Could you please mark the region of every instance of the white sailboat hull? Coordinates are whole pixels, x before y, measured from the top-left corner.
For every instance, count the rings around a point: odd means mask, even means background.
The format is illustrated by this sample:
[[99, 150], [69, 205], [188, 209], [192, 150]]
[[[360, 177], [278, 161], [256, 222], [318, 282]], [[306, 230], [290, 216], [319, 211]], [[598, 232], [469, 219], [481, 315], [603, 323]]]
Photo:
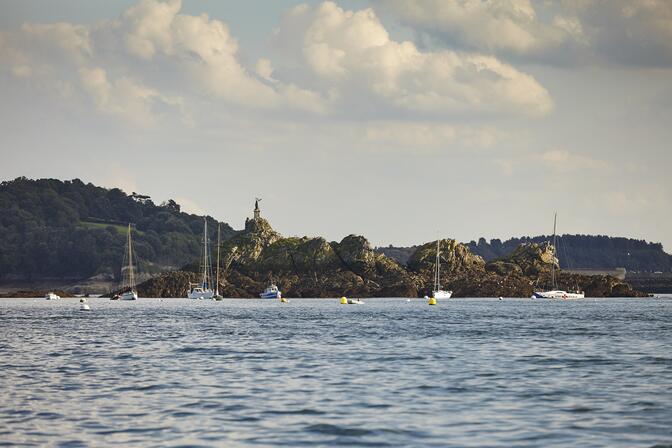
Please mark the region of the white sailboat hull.
[[57, 294], [50, 292], [46, 294], [45, 299], [48, 300], [58, 300], [61, 298]]
[[129, 291], [122, 293], [120, 296], [120, 300], [137, 300], [138, 298], [137, 292], [133, 291]]
[[437, 299], [448, 299], [452, 297], [452, 291], [447, 291], [440, 290], [436, 291], [433, 291], [433, 298]]
[[532, 298], [555, 299], [564, 299], [566, 300], [581, 299], [585, 298], [585, 293], [576, 293], [568, 292], [561, 290], [552, 290], [550, 291], [544, 291], [534, 292], [533, 296]]
[[212, 300], [215, 295], [215, 290], [210, 289], [211, 281], [210, 260], [208, 250], [208, 242], [207, 219], [204, 219], [203, 240], [203, 257], [201, 262], [202, 274], [202, 279], [199, 283], [191, 284], [187, 294], [188, 299], [201, 300]]
[[190, 299], [203, 300], [209, 300], [213, 298], [215, 294], [212, 290], [207, 289], [205, 290], [199, 290], [189, 291], [188, 294], [188, 298]]

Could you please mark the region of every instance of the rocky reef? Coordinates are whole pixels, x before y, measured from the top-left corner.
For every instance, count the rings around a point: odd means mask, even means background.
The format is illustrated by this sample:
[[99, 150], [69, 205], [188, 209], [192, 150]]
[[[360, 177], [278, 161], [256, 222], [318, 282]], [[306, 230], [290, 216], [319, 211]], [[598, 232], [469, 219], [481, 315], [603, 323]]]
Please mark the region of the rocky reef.
[[[284, 237], [275, 231], [265, 219], [258, 217], [246, 221], [244, 230], [221, 244], [221, 265], [220, 292], [227, 297], [256, 297], [272, 282], [278, 285], [286, 297], [338, 297], [343, 295], [362, 297], [414, 297], [430, 295], [433, 287], [436, 252], [436, 241], [417, 247], [405, 266], [375, 251], [363, 236], [350, 235], [337, 242], [329, 242], [319, 237]], [[451, 239], [444, 239], [439, 241], [441, 261], [441, 283], [443, 288], [452, 290], [455, 297], [530, 297], [536, 288], [544, 288], [550, 285], [551, 266], [555, 264], [559, 287], [567, 290], [582, 289], [589, 296], [601, 297], [606, 296], [632, 297], [644, 295], [624, 282], [609, 276], [591, 277], [557, 271], [557, 261], [552, 246], [533, 243], [523, 244], [508, 257], [486, 263], [481, 257], [473, 254], [467, 246]], [[163, 274], [139, 285], [139, 294], [146, 297], [185, 297], [190, 283], [198, 280], [198, 273], [185, 270]]]
[[[199, 280], [199, 276], [196, 272], [182, 271], [171, 271], [152, 278], [140, 284], [137, 289], [140, 297], [187, 297], [187, 293], [189, 289], [190, 283], [195, 283]], [[121, 291], [116, 291], [110, 295]]]
[[343, 295], [355, 295], [364, 297], [379, 296], [417, 296], [417, 290], [413, 276], [396, 262], [384, 256], [375, 253], [367, 240], [361, 236], [349, 235], [340, 242], [327, 242], [324, 238], [294, 237], [284, 238], [274, 231], [264, 218], [246, 221], [245, 231], [222, 244], [221, 255], [224, 281], [221, 288], [224, 294], [239, 297], [255, 297], [271, 282], [276, 283], [285, 295], [293, 297], [335, 297]]

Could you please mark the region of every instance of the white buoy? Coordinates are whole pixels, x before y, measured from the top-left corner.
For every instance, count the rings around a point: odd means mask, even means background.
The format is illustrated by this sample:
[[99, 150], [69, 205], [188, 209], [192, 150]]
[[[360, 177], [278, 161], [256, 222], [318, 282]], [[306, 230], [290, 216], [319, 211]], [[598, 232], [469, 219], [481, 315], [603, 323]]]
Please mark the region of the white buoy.
[[80, 301], [80, 311], [90, 311], [91, 309], [88, 303], [86, 298], [81, 298]]

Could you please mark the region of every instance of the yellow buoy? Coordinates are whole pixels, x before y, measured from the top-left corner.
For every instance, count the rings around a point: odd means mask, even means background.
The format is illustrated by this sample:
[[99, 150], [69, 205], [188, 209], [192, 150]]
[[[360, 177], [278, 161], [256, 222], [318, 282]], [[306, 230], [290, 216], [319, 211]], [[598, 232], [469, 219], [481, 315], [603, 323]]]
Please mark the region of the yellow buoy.
[[279, 299], [281, 303], [288, 303], [288, 300], [286, 298], [282, 297]]
[[345, 297], [341, 297], [340, 302], [340, 304], [348, 304], [347, 298]]
[[433, 297], [429, 299], [428, 304], [431, 305], [436, 305], [437, 303], [437, 302], [436, 298]]

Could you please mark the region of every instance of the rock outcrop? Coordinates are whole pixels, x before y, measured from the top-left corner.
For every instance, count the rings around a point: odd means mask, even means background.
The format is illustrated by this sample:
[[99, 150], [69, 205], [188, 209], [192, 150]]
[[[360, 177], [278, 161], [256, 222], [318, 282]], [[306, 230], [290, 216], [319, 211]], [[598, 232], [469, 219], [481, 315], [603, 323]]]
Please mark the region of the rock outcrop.
[[[436, 253], [436, 241], [418, 247], [409, 259], [406, 267], [380, 253], [375, 252], [363, 236], [349, 235], [339, 242], [329, 242], [319, 237], [284, 237], [274, 231], [266, 219], [259, 218], [246, 220], [245, 229], [220, 246], [222, 271], [219, 288], [222, 295], [230, 297], [256, 297], [271, 282], [276, 283], [287, 297], [338, 297], [343, 295], [361, 297], [414, 297], [432, 294]], [[486, 263], [480, 256], [475, 255], [463, 244], [451, 239], [440, 240], [441, 282], [443, 288], [452, 290], [455, 297], [530, 297], [537, 286], [550, 283], [550, 269], [557, 261], [552, 246], [532, 243], [522, 245], [508, 257]], [[627, 284], [612, 277], [589, 277], [557, 271], [559, 287], [567, 290], [581, 288], [590, 296], [637, 296], [642, 294], [633, 290]], [[146, 297], [185, 297], [190, 283], [198, 281], [199, 275], [195, 272], [179, 271], [161, 275], [139, 286], [139, 294]], [[196, 266], [186, 268], [195, 271]]]
[[324, 238], [294, 237], [284, 238], [274, 231], [266, 220], [259, 218], [255, 220], [247, 220], [245, 230], [222, 244], [221, 253], [223, 276], [222, 289], [223, 293], [239, 297], [255, 297], [271, 282], [275, 282], [288, 297], [337, 297], [345, 294], [362, 297], [381, 296], [416, 296], [418, 292], [414, 278], [395, 261], [374, 252], [369, 243], [364, 237], [351, 235], [338, 242], [327, 242]]
[[138, 293], [140, 297], [151, 297], [155, 298], [166, 297], [175, 297], [173, 298], [187, 297], [190, 283], [194, 283], [199, 280], [199, 276], [196, 272], [176, 271], [171, 271], [152, 278], [138, 285]]
[[[453, 291], [453, 297], [495, 297], [499, 296], [528, 297], [532, 295], [532, 281], [523, 275], [521, 267], [511, 261], [503, 261], [498, 269], [494, 269], [479, 256], [473, 254], [465, 245], [450, 239], [446, 239], [439, 242], [440, 249], [441, 267], [440, 275], [442, 288]], [[419, 247], [408, 261], [408, 269], [415, 273], [420, 282], [419, 291], [425, 295], [431, 295], [433, 287], [436, 252], [436, 241]]]

